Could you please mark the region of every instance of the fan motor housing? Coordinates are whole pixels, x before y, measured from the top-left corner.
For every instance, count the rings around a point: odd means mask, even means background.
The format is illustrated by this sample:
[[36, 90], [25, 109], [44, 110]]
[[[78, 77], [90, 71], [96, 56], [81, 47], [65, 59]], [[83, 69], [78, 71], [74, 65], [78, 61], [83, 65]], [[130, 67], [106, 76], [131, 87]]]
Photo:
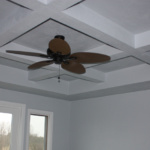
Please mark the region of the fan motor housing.
[[56, 63], [54, 64], [60, 64], [65, 61], [69, 58], [70, 54], [66, 55], [60, 55], [62, 54], [58, 52], [56, 53], [55, 53], [51, 50], [48, 48], [47, 51], [47, 56], [48, 54], [49, 58], [54, 59], [52, 60]]

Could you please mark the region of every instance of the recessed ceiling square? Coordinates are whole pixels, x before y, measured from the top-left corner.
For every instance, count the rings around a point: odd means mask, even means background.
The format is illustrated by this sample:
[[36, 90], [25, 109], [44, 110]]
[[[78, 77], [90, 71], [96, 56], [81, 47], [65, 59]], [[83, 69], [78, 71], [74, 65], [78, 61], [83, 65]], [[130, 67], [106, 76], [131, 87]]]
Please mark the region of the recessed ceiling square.
[[35, 28], [31, 30], [27, 33], [22, 36], [13, 42], [19, 43], [18, 44], [26, 46], [40, 51], [46, 52], [46, 49], [47, 51], [49, 41], [53, 39], [55, 35], [61, 35], [65, 36], [65, 39], [70, 46], [72, 52], [77, 52], [86, 51], [94, 48], [103, 45], [102, 43], [84, 34], [73, 29], [72, 28], [55, 21], [50, 19], [50, 20], [39, 25]]
[[18, 23], [18, 21], [22, 20], [24, 17], [30, 14], [31, 10], [24, 8], [13, 3], [6, 1], [0, 1], [0, 32], [2, 33], [6, 31]]

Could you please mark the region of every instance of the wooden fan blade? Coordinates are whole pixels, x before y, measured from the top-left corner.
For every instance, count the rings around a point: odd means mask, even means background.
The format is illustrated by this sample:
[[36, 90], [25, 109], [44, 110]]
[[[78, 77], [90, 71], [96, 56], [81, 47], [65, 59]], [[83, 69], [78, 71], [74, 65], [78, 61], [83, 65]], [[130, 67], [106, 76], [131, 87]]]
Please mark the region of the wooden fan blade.
[[48, 56], [40, 53], [28, 52], [20, 51], [6, 50], [7, 53], [10, 53], [22, 55], [33, 56], [45, 58], [48, 58]]
[[77, 53], [72, 53], [74, 54], [70, 55], [70, 58], [75, 58], [75, 60], [76, 62], [86, 64], [99, 63], [107, 61], [111, 60], [110, 59], [110, 57], [106, 55], [96, 53], [84, 52], [79, 52]]
[[62, 62], [61, 65], [62, 68], [68, 71], [78, 74], [82, 74], [86, 72], [86, 71], [83, 65], [75, 61], [71, 60], [67, 61], [66, 63]]
[[53, 60], [49, 60], [47, 61], [41, 61], [33, 64], [29, 66], [28, 65], [28, 69], [32, 69], [32, 70], [41, 68], [42, 67], [52, 64], [53, 64]]
[[60, 53], [62, 55], [66, 55], [70, 54], [70, 50], [71, 52], [70, 47], [67, 42], [62, 39], [56, 38], [52, 40], [49, 42], [49, 48], [52, 52], [56, 53]]

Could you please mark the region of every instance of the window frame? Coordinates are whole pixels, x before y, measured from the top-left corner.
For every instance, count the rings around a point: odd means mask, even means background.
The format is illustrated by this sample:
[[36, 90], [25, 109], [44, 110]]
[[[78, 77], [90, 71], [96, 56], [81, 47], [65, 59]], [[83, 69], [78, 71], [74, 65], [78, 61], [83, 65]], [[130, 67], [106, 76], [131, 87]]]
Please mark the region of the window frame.
[[25, 119], [25, 115], [26, 105], [24, 104], [8, 102], [4, 101], [0, 101], [0, 112], [9, 113], [13, 114], [12, 115], [12, 120], [11, 137], [11, 142], [10, 140], [11, 149], [9, 150], [23, 150], [24, 140]]
[[28, 109], [28, 114], [27, 119], [28, 117], [27, 122], [27, 127], [26, 142], [26, 150], [29, 150], [29, 142], [30, 126], [30, 115], [36, 115], [43, 116], [47, 116], [48, 120], [47, 119], [48, 124], [47, 129], [48, 127], [47, 131], [48, 129], [47, 136], [47, 149], [45, 150], [52, 150], [52, 142], [53, 126], [53, 112], [45, 111], [38, 110], [34, 109]]

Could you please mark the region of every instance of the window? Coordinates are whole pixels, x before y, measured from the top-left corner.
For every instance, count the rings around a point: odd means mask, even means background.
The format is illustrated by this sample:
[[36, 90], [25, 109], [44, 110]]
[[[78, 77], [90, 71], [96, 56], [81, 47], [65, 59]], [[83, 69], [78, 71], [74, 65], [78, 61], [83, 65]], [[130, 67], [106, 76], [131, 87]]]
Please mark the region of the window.
[[52, 129], [53, 113], [49, 112], [34, 110], [29, 110], [28, 117], [29, 118], [28, 125], [28, 135], [27, 139], [28, 143], [27, 142], [28, 147], [27, 150], [51, 150], [52, 146]]
[[0, 150], [19, 150], [23, 149], [23, 137], [25, 113], [25, 105], [20, 104], [16, 103], [13, 103], [0, 101]]
[[0, 111], [0, 150], [9, 150], [10, 148], [10, 144], [11, 130], [12, 115], [13, 114], [7, 113], [1, 113]]

